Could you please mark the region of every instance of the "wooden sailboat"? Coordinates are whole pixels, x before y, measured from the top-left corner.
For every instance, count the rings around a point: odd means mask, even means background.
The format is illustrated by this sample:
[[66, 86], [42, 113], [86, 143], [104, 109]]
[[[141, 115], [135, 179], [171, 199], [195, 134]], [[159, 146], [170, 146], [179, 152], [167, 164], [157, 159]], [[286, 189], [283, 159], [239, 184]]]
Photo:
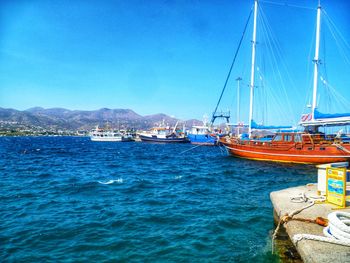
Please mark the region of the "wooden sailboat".
[[324, 163], [350, 161], [350, 141], [334, 135], [326, 135], [318, 131], [320, 127], [328, 126], [345, 125], [350, 124], [350, 114], [323, 114], [319, 112], [316, 107], [317, 88], [319, 57], [320, 27], [321, 8], [320, 4], [317, 9], [317, 18], [316, 41], [314, 64], [313, 101], [311, 114], [303, 115], [300, 124], [305, 128], [305, 132], [277, 132], [274, 136], [271, 141], [266, 141], [256, 140], [252, 138], [252, 129], [254, 128], [253, 115], [254, 74], [255, 64], [256, 30], [256, 26], [258, 7], [258, 0], [254, 1], [254, 24], [252, 46], [252, 59], [251, 68], [250, 91], [249, 130], [249, 139], [241, 139], [234, 136], [227, 136], [220, 139], [220, 141], [226, 148], [230, 154], [237, 157], [266, 161], [318, 164]]

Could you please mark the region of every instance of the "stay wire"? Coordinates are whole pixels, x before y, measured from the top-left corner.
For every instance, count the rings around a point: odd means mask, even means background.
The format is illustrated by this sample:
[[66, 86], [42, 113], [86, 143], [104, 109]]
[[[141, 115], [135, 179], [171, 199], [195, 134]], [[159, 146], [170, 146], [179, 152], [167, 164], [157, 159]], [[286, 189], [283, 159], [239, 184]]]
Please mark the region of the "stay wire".
[[247, 27], [249, 23], [250, 18], [252, 13], [253, 7], [252, 7], [249, 14], [247, 21], [244, 28], [243, 33], [240, 40], [236, 51], [232, 62], [224, 85], [220, 96], [212, 116], [211, 124], [213, 124], [213, 123], [215, 119], [214, 115], [216, 114], [217, 110], [222, 98], [227, 85], [229, 79], [234, 65], [239, 51], [244, 38]]
[[312, 10], [316, 10], [316, 8], [313, 8], [299, 5], [284, 3], [277, 2], [264, 0], [260, 0], [259, 3], [263, 3], [275, 5], [290, 7], [298, 8], [303, 9]]

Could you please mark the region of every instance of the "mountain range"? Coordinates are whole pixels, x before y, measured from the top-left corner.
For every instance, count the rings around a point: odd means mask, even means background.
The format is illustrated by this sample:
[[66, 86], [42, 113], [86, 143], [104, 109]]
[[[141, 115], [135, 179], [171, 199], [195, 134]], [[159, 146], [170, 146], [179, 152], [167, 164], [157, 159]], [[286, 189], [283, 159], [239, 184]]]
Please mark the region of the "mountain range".
[[[9, 127], [15, 128], [22, 127], [45, 129], [80, 130], [89, 130], [97, 125], [103, 127], [108, 121], [109, 127], [124, 129], [147, 129], [151, 127], [156, 126], [163, 122], [168, 125], [174, 125], [179, 120], [162, 113], [158, 114], [142, 116], [130, 109], [114, 109], [102, 108], [98, 110], [87, 111], [81, 110], [72, 110], [61, 108], [53, 108], [45, 109], [41, 107], [35, 107], [23, 111], [12, 109], [0, 108], [0, 128]], [[186, 126], [188, 127], [192, 125], [199, 125], [203, 122], [193, 119], [186, 121]]]

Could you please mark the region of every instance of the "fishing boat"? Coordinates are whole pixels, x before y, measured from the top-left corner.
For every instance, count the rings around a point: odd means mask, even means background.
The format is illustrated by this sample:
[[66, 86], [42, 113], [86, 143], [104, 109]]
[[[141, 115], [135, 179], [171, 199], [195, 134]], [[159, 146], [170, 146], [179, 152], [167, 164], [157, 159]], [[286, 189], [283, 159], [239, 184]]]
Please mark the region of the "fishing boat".
[[108, 142], [123, 142], [132, 141], [132, 136], [122, 133], [119, 131], [114, 131], [112, 130], [108, 127], [104, 129], [103, 128], [99, 128], [97, 124], [96, 129], [92, 129], [90, 133], [90, 137], [91, 141]]
[[[313, 92], [311, 113], [303, 115], [299, 124], [305, 129], [301, 132], [291, 131], [282, 131], [276, 132], [272, 139], [273, 140], [263, 141], [253, 137], [252, 132], [254, 128], [259, 128], [257, 124], [253, 121], [253, 92], [255, 76], [254, 74], [255, 66], [256, 28], [258, 5], [258, 0], [254, 0], [254, 22], [252, 46], [252, 58], [250, 88], [249, 132], [249, 139], [243, 139], [236, 136], [227, 136], [220, 139], [220, 141], [231, 155], [238, 157], [256, 160], [269, 161], [315, 164], [350, 161], [350, 141], [344, 138], [348, 136], [339, 136], [332, 134], [328, 135], [319, 131], [319, 127], [342, 126], [350, 124], [350, 113], [338, 114], [324, 114], [318, 111], [317, 106], [318, 68], [320, 63], [319, 58], [320, 27], [321, 7], [320, 3], [317, 9], [316, 40], [315, 56], [313, 61], [314, 65]], [[278, 129], [282, 127], [270, 127]]]
[[178, 122], [177, 122], [174, 128], [170, 128], [169, 126], [165, 126], [164, 123], [158, 127], [154, 127], [149, 131], [139, 133], [138, 135], [141, 140], [141, 141], [146, 142], [167, 143], [188, 143], [189, 141], [188, 139], [183, 132], [178, 132], [176, 129]]
[[208, 126], [192, 126], [192, 127], [191, 131], [187, 135], [189, 140], [191, 144], [204, 145], [217, 145], [218, 140], [218, 136], [213, 132], [211, 132]]
[[218, 145], [219, 131], [213, 128], [213, 126], [208, 123], [208, 120], [206, 115], [204, 115], [203, 118], [203, 125], [198, 125], [192, 126], [191, 130], [187, 133], [187, 136], [191, 144], [213, 146]]
[[90, 135], [90, 137], [91, 141], [95, 141], [114, 142], [118, 142], [122, 141], [122, 137], [121, 133], [112, 131], [113, 130], [105, 130], [107, 129], [99, 128], [97, 125], [96, 128], [91, 130]]

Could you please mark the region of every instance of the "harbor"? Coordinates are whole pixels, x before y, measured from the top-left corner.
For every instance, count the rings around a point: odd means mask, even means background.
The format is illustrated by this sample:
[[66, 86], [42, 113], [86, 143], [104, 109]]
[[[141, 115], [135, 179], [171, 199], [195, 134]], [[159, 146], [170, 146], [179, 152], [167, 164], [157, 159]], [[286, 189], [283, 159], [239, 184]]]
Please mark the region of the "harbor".
[[0, 262], [250, 262], [259, 263], [350, 263], [350, 102], [348, 80], [350, 73], [350, 40], [349, 20], [350, 0], [282, 0], [190, 1], [89, 1], [78, 2], [62, 0], [58, 3], [27, 1], [6, 1], [0, 4], [3, 11], [0, 50], [0, 203]]

